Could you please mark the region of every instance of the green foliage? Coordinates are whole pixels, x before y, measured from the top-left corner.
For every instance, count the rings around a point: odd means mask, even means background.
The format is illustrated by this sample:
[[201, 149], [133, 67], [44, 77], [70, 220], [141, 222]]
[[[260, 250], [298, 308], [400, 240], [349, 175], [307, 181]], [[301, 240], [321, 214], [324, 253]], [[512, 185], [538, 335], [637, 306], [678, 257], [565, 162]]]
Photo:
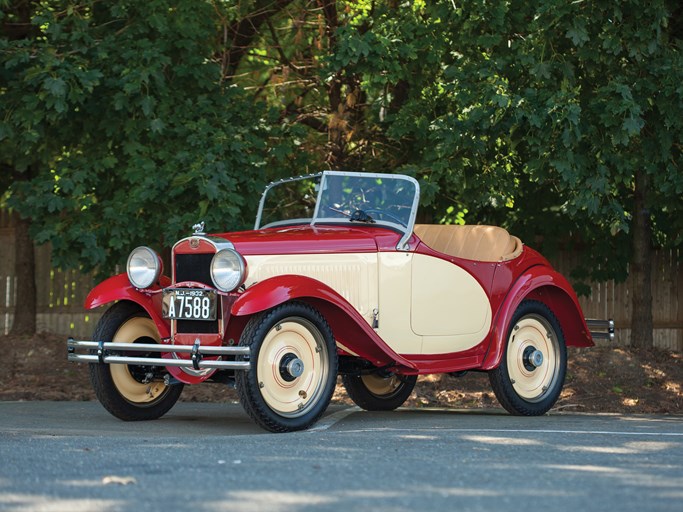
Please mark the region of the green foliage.
[[[680, 142], [683, 138], [683, 63], [680, 34], [675, 31], [682, 21], [676, 2], [633, 0], [617, 3], [546, 0], [535, 2], [430, 2], [418, 7], [377, 8], [364, 23], [367, 33], [349, 26], [340, 31], [339, 50], [329, 61], [331, 67], [362, 76], [373, 124], [387, 137], [386, 167], [401, 169], [421, 177], [424, 206], [432, 209], [434, 218], [450, 221], [455, 204], [468, 206], [467, 221], [502, 223], [544, 252], [576, 246], [587, 250], [583, 267], [577, 270], [576, 278], [624, 278], [630, 255], [629, 231], [633, 212], [635, 172], [642, 170], [651, 178], [648, 202], [656, 230], [655, 241], [664, 246], [681, 246], [683, 229], [680, 202], [683, 192]], [[395, 94], [404, 82], [402, 99]]]
[[123, 262], [130, 249], [139, 243], [168, 248], [198, 220], [205, 220], [209, 230], [216, 231], [241, 228], [253, 221], [254, 199], [267, 180], [265, 169], [271, 147], [281, 154], [289, 153], [276, 138], [279, 132], [267, 110], [253, 104], [241, 88], [221, 83], [221, 67], [215, 58], [216, 24], [214, 6], [209, 2], [155, 0], [148, 2], [41, 2], [30, 19], [36, 35], [18, 40], [0, 39], [2, 62], [0, 141], [3, 164], [14, 169], [18, 176], [11, 188], [10, 206], [34, 220], [32, 233], [38, 243], [52, 242], [55, 265], [107, 268]]
[[[345, 0], [316, 2], [255, 0], [234, 2], [152, 0], [111, 2], [50, 0], [32, 4], [27, 26], [24, 3], [3, 1], [0, 17], [0, 135], [1, 193], [9, 186], [10, 205], [33, 220], [33, 234], [39, 242], [51, 241], [59, 265], [109, 266], [121, 262], [132, 246], [142, 243], [168, 246], [202, 218], [212, 231], [251, 225], [258, 191], [267, 180], [318, 170], [326, 164], [380, 171], [401, 171], [420, 178], [423, 197], [423, 221], [502, 224], [545, 253], [572, 247], [584, 249], [584, 266], [577, 270], [577, 279], [625, 277], [630, 254], [636, 171], [649, 177], [647, 196], [656, 245], [679, 248], [683, 242], [681, 143], [683, 135], [683, 63], [681, 48], [683, 11], [675, 0], [626, 0], [622, 2], [546, 0], [526, 2]], [[6, 27], [24, 27], [22, 35]]]

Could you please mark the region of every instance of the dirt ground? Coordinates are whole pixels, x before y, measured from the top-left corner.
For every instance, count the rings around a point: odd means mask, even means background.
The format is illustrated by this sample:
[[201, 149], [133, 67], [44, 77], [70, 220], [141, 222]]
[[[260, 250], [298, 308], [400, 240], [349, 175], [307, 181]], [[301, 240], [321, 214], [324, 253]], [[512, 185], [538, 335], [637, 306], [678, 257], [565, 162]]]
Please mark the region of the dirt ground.
[[[569, 365], [564, 389], [555, 410], [585, 412], [628, 413], [660, 413], [683, 414], [683, 354], [657, 350], [637, 352], [622, 348], [593, 347], [588, 349], [569, 349]], [[66, 362], [66, 339], [48, 333], [30, 337], [0, 336], [0, 401], [35, 400], [76, 401], [95, 399], [89, 381], [87, 365]], [[442, 375], [421, 377], [413, 393], [405, 405], [415, 407], [485, 408], [498, 406], [485, 374], [471, 372], [461, 377]], [[185, 387], [181, 400], [191, 401], [232, 402], [238, 400], [235, 391], [221, 384], [203, 384]], [[351, 403], [342, 387], [338, 386], [333, 400], [338, 403]]]

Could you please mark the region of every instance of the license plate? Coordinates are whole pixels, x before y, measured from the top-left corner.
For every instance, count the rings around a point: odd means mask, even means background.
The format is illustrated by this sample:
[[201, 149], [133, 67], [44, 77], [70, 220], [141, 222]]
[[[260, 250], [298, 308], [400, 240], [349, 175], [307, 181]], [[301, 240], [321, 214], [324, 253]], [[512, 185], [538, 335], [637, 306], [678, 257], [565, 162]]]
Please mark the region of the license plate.
[[174, 320], [190, 320], [211, 321], [216, 320], [216, 311], [217, 297], [216, 292], [212, 290], [194, 289], [175, 289], [171, 290], [164, 290], [163, 294], [162, 309], [162, 317]]

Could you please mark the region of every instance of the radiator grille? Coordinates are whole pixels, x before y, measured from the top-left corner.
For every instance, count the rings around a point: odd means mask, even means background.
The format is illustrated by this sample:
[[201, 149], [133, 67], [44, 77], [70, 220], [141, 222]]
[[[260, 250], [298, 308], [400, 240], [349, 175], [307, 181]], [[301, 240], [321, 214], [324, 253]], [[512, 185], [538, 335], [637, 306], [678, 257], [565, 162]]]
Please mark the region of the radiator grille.
[[175, 267], [176, 282], [189, 281], [194, 281], [213, 286], [210, 274], [210, 266], [214, 253], [202, 254], [177, 254], [175, 257]]
[[[202, 254], [177, 254], [175, 257], [175, 273], [176, 283], [186, 281], [194, 281], [214, 287], [210, 273], [210, 266], [214, 253], [204, 253]], [[213, 321], [178, 320], [176, 323], [176, 332], [181, 333], [194, 333], [201, 334], [218, 332], [218, 320]], [[218, 319], [222, 314], [220, 303], [221, 300], [219, 296]]]

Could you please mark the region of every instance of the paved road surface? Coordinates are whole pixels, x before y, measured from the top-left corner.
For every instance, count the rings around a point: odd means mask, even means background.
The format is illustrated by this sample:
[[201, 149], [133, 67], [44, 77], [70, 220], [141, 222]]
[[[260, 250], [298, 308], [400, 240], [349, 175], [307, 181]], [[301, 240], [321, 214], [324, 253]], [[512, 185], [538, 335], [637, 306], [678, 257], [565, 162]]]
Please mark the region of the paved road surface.
[[391, 413], [367, 413], [354, 408], [334, 407], [312, 431], [280, 435], [266, 433], [251, 423], [238, 405], [180, 403], [161, 421], [125, 424], [107, 414], [97, 402], [0, 402], [0, 511], [152, 511], [163, 510], [222, 511], [358, 510], [395, 511], [437, 510], [554, 511], [683, 511], [683, 416], [552, 415], [539, 418], [515, 418], [500, 411], [457, 411], [401, 410]]

